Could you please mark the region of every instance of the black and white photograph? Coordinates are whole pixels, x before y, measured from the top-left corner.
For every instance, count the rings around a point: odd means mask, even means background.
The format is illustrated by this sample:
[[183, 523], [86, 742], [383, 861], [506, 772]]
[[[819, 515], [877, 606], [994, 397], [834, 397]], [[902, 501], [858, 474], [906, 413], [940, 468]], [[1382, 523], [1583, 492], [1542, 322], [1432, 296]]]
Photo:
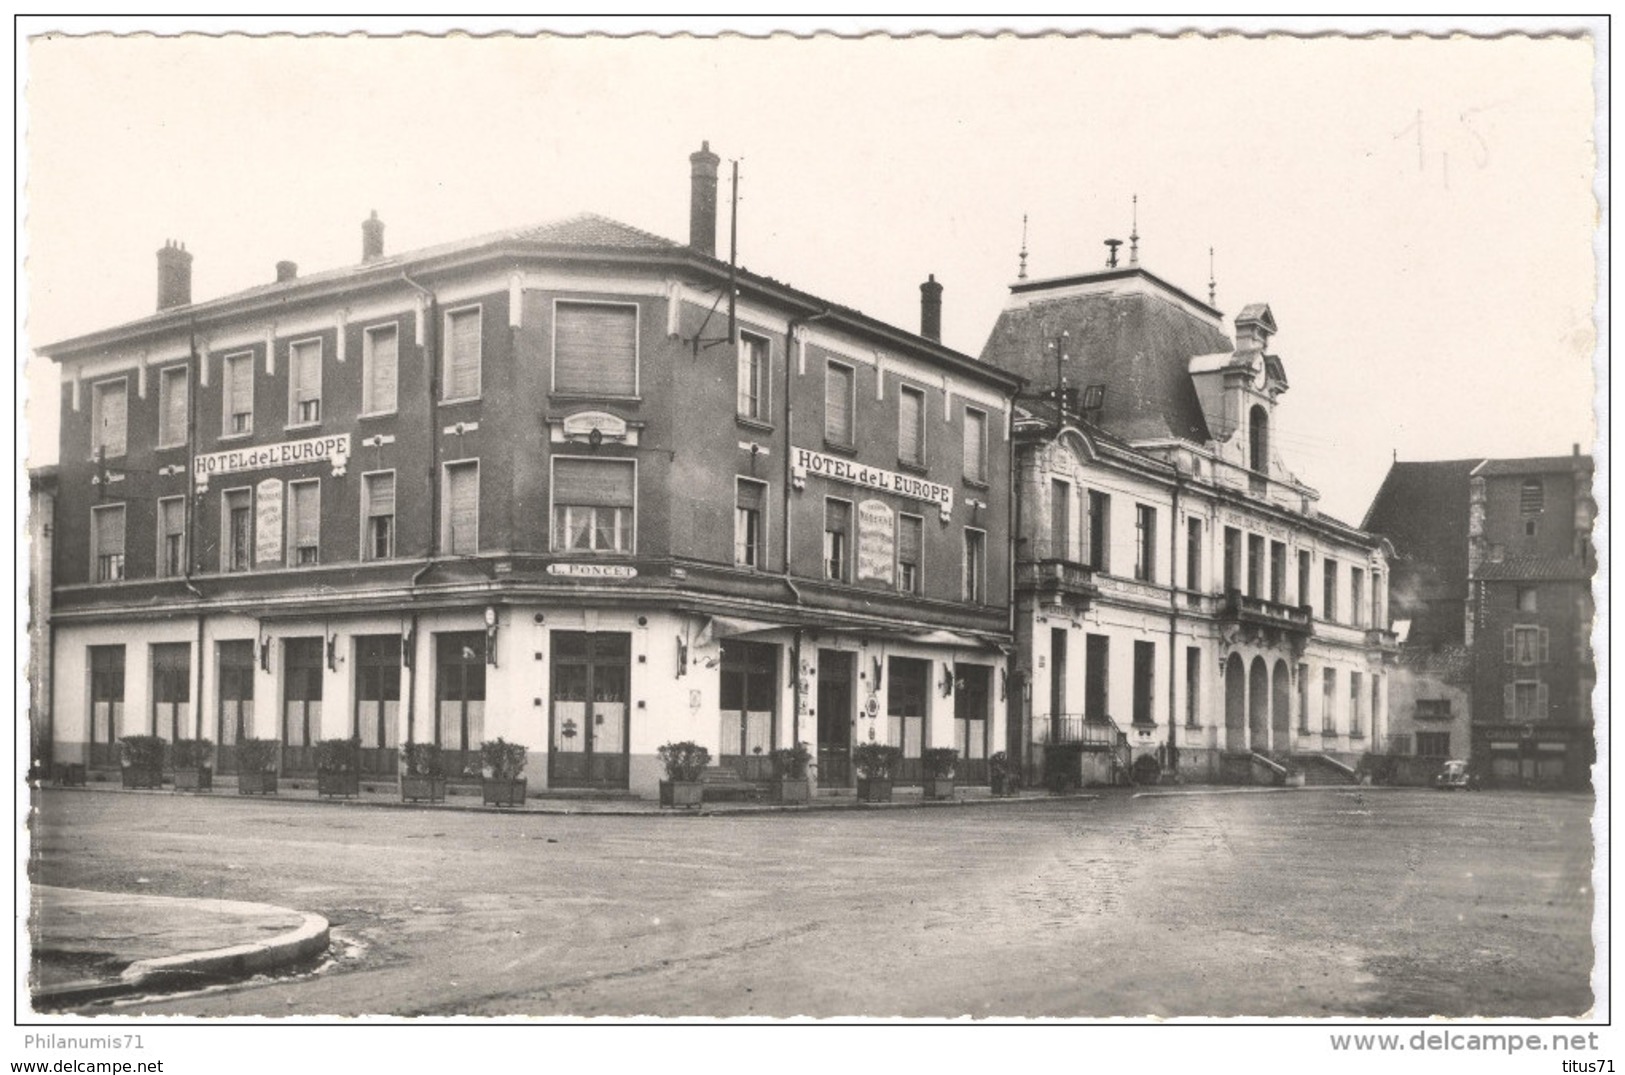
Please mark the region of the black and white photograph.
[[[684, 22], [50, 21], [17, 23], [16, 1027], [7, 1059], [280, 1070], [274, 1035], [384, 1034], [376, 1061], [438, 1071], [505, 1024], [1072, 1025], [1071, 1051], [1253, 1047], [1279, 1031], [1298, 1044], [1256, 1065], [1526, 1063], [1520, 1070], [1613, 1071], [1608, 1048], [1607, 20], [1433, 24], [1173, 22]], [[1023, 1064], [1022, 1040], [1004, 1037], [978, 1064]]]

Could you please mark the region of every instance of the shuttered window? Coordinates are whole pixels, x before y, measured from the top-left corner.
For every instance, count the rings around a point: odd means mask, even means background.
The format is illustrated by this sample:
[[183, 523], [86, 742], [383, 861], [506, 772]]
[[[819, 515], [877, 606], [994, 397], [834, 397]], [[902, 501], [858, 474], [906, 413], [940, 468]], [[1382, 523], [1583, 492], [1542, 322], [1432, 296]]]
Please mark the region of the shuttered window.
[[853, 420], [854, 392], [854, 371], [849, 367], [831, 362], [826, 368], [826, 419], [825, 440], [840, 445], [852, 445], [854, 441]]
[[184, 497], [161, 499], [158, 504], [159, 512], [157, 559], [158, 573], [161, 577], [176, 577], [184, 574], [184, 530], [185, 508]]
[[158, 443], [160, 448], [177, 446], [185, 444], [187, 437], [189, 402], [188, 397], [188, 370], [182, 366], [162, 371], [160, 386], [160, 413]]
[[553, 463], [553, 547], [555, 551], [611, 552], [631, 553], [634, 548], [636, 473], [633, 461], [556, 458]]
[[226, 358], [224, 366], [225, 370], [223, 435], [247, 434], [253, 430], [254, 362], [253, 354], [238, 354]]
[[987, 416], [985, 412], [967, 407], [965, 414], [963, 474], [966, 479], [984, 484], [987, 480]]
[[363, 358], [363, 414], [392, 413], [397, 407], [398, 330], [394, 324], [367, 330]]
[[1550, 663], [1550, 640], [1549, 629], [1536, 626], [1518, 626], [1505, 629], [1503, 634], [1505, 663], [1528, 665]]
[[363, 508], [364, 533], [363, 540], [363, 558], [368, 560], [387, 559], [394, 556], [395, 519], [395, 475], [391, 472], [364, 475]]
[[763, 338], [742, 334], [739, 344], [738, 386], [737, 413], [741, 416], [760, 421], [768, 421], [768, 363], [769, 343]]
[[92, 401], [92, 453], [96, 454], [104, 452], [107, 457], [123, 456], [126, 452], [127, 438], [127, 387], [124, 379], [96, 385]]
[[638, 388], [636, 335], [637, 311], [636, 306], [560, 302], [556, 306], [554, 365], [554, 391], [560, 394], [625, 397], [636, 396]]
[[320, 486], [318, 481], [289, 482], [289, 505], [290, 517], [287, 530], [288, 550], [287, 560], [290, 565], [317, 564], [319, 559], [320, 525]]
[[850, 549], [851, 505], [848, 501], [826, 498], [825, 509], [824, 555], [826, 578], [835, 581], [850, 581], [849, 555]]
[[899, 414], [899, 458], [901, 462], [918, 466], [924, 464], [925, 450], [924, 412], [925, 406], [924, 392], [905, 386], [900, 388], [898, 398]]
[[898, 561], [897, 582], [899, 590], [904, 593], [919, 594], [922, 588], [922, 565], [923, 519], [918, 515], [898, 514], [898, 533], [897, 556]]
[[475, 307], [448, 313], [446, 320], [442, 398], [450, 400], [478, 398], [481, 393], [481, 308]]
[[443, 547], [451, 555], [471, 555], [478, 552], [479, 498], [479, 464], [476, 460], [445, 465]]
[[93, 508], [93, 539], [92, 560], [93, 578], [97, 581], [116, 581], [124, 578], [125, 530], [125, 508], [121, 505]]
[[320, 340], [312, 340], [293, 344], [289, 351], [290, 385], [290, 425], [318, 423], [321, 419], [322, 379], [322, 357]]
[[763, 568], [764, 536], [764, 504], [766, 487], [764, 483], [740, 478], [737, 482], [735, 529], [735, 562], [737, 566]]
[[222, 529], [226, 536], [221, 548], [222, 571], [245, 571], [251, 569], [254, 550], [253, 513], [252, 491], [246, 489], [229, 490], [223, 495], [222, 504], [223, 520]]

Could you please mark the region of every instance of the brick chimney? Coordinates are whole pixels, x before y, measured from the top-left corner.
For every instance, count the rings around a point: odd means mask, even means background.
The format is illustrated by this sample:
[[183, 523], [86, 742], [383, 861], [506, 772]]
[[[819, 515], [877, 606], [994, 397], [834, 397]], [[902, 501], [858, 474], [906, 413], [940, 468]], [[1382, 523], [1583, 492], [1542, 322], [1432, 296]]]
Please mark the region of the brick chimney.
[[700, 150], [690, 155], [691, 175], [690, 245], [696, 252], [715, 257], [716, 247], [718, 167], [721, 159], [709, 150], [709, 141], [704, 141]]
[[291, 281], [297, 277], [297, 265], [294, 261], [283, 260], [276, 263], [276, 282], [281, 283]]
[[930, 274], [927, 281], [920, 285], [921, 296], [920, 335], [933, 341], [941, 342], [941, 310], [943, 286], [935, 281], [934, 274]]
[[192, 256], [181, 243], [170, 240], [157, 252], [158, 268], [157, 309], [161, 311], [175, 307], [191, 305], [191, 272]]
[[363, 222], [362, 226], [363, 236], [363, 261], [370, 261], [382, 258], [384, 254], [384, 224], [378, 217], [377, 210], [373, 210], [369, 219]]

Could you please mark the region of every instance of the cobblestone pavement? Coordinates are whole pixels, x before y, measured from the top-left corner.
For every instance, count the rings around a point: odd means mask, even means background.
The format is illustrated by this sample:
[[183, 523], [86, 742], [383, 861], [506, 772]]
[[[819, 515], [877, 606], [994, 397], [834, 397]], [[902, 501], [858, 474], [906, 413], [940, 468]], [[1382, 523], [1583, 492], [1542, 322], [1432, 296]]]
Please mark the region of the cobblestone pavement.
[[257, 981], [200, 994], [148, 999], [117, 1011], [204, 1014], [943, 1016], [1576, 1016], [1592, 1005], [1590, 796], [1348, 789], [1291, 793], [1031, 801], [996, 808], [678, 817], [499, 815], [458, 811], [353, 810], [231, 799], [40, 792], [34, 826], [34, 881], [90, 889], [267, 902], [321, 913], [333, 924], [337, 963], [313, 977]]

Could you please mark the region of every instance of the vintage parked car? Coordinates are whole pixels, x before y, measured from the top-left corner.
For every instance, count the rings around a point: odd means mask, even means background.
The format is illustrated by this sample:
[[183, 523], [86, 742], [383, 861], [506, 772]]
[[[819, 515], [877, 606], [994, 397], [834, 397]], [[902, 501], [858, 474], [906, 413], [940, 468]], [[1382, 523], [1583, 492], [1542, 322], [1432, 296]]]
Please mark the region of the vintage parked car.
[[1434, 779], [1434, 787], [1440, 790], [1466, 789], [1475, 791], [1480, 789], [1477, 775], [1469, 771], [1466, 760], [1448, 760]]

